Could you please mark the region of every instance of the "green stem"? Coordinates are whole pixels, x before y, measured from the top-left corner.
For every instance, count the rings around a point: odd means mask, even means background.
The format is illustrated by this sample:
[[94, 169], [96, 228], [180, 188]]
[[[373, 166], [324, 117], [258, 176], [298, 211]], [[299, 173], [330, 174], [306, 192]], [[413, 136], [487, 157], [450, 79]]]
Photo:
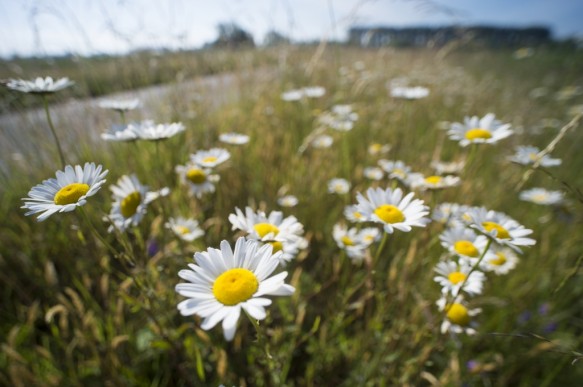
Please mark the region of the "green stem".
[[[492, 242], [492, 239], [488, 238], [488, 241], [483, 252], [476, 263], [471, 269], [467, 275], [456, 293], [453, 297], [452, 302], [448, 305], [453, 305], [461, 293], [465, 285], [469, 279], [471, 275], [479, 266], [481, 262], [485, 256]], [[448, 310], [447, 306], [446, 308], [446, 312]]]
[[48, 106], [48, 101], [47, 97], [43, 95], [43, 103], [45, 112], [49, 126], [50, 129], [56, 143], [61, 163], [63, 166], [63, 168], [67, 165], [65, 159], [60, 143], [55, 130], [54, 125], [52, 121]]
[[376, 252], [374, 261], [375, 263], [379, 261], [378, 260], [383, 249], [388, 239], [388, 233], [383, 231], [383, 237]]
[[270, 352], [269, 344], [262, 330], [258, 320], [257, 320], [251, 316], [245, 311], [245, 313], [253, 325], [255, 329], [257, 342], [260, 347], [262, 347], [266, 358], [266, 361], [270, 375], [274, 380], [279, 382], [279, 378], [276, 373], [275, 361], [273, 357]]

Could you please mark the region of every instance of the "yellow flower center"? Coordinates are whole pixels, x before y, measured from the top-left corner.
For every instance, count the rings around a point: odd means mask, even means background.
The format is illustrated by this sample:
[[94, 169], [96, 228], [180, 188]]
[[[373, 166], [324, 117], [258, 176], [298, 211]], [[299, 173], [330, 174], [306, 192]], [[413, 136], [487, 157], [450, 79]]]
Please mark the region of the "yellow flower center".
[[436, 185], [441, 182], [442, 178], [443, 177], [437, 176], [430, 176], [426, 178], [425, 177], [425, 182], [429, 184]]
[[207, 178], [206, 174], [203, 170], [199, 169], [190, 169], [187, 173], [186, 175], [187, 179], [193, 183], [194, 184], [201, 184], [205, 182]]
[[75, 203], [83, 196], [88, 192], [90, 188], [89, 185], [82, 183], [72, 183], [60, 189], [56, 194], [54, 198], [54, 203], [58, 205], [65, 205]]
[[279, 233], [279, 229], [275, 226], [269, 223], [259, 223], [254, 225], [255, 230], [261, 238], [262, 238], [271, 233], [273, 233], [273, 235], [277, 235]]
[[283, 249], [283, 243], [279, 241], [273, 241], [268, 243], [272, 245], [273, 249], [272, 250], [273, 255], [274, 254], [279, 251], [282, 251]]
[[353, 240], [347, 236], [343, 236], [341, 239], [342, 243], [346, 246], [353, 246], [354, 244]]
[[500, 239], [511, 239], [509, 232], [503, 227], [496, 223], [487, 221], [482, 223], [482, 224], [486, 231], [490, 232], [494, 230], [498, 231], [497, 232], [496, 237]]
[[254, 273], [244, 268], [235, 268], [224, 272], [216, 279], [213, 285], [212, 290], [215, 297], [218, 301], [225, 305], [232, 306], [250, 299], [257, 290], [259, 283]]
[[356, 211], [351, 214], [357, 219], [358, 219], [362, 218], [362, 214], [360, 212]]
[[529, 158], [532, 162], [533, 162], [537, 161], [538, 157], [537, 158], [538, 154], [533, 152], [531, 154], [530, 152], [528, 156]]
[[507, 260], [505, 254], [501, 252], [499, 252], [495, 254], [498, 257], [490, 260], [489, 261], [490, 264], [500, 266], [507, 262]]
[[448, 277], [449, 281], [453, 284], [455, 285], [459, 283], [460, 283], [466, 279], [466, 275], [464, 273], [458, 272], [453, 272], [448, 275]]
[[141, 202], [141, 196], [140, 192], [136, 191], [126, 196], [122, 201], [120, 207], [120, 211], [124, 218], [128, 218], [132, 216], [136, 213], [138, 207]]
[[405, 219], [405, 217], [401, 211], [397, 207], [393, 205], [386, 204], [382, 205], [375, 209], [374, 213], [383, 221], [390, 224], [403, 222]]
[[492, 136], [491, 132], [485, 129], [478, 128], [474, 128], [469, 130], [465, 133], [465, 135], [466, 139], [470, 140], [470, 141], [478, 139], [488, 139], [492, 137]]
[[369, 147], [371, 153], [377, 153], [381, 151], [382, 145], [378, 143], [374, 143], [370, 145], [370, 149]]
[[548, 195], [543, 193], [539, 194], [536, 194], [532, 196], [533, 201], [538, 203], [546, 201], [548, 199]]
[[469, 241], [465, 240], [461, 240], [454, 243], [454, 250], [461, 255], [472, 257], [476, 257], [480, 254], [479, 253], [478, 249], [474, 246], [474, 244]]
[[217, 157], [213, 156], [209, 156], [205, 158], [202, 161], [205, 163], [213, 163], [217, 161]]
[[467, 308], [461, 304], [455, 303], [448, 307], [446, 317], [453, 323], [460, 326], [467, 326], [470, 322], [470, 317]]
[[406, 175], [405, 171], [401, 169], [397, 168], [393, 170], [392, 173], [393, 174], [404, 178]]
[[175, 226], [175, 229], [179, 234], [184, 235], [189, 233], [190, 231], [191, 230], [187, 227], [178, 225], [179, 226]]

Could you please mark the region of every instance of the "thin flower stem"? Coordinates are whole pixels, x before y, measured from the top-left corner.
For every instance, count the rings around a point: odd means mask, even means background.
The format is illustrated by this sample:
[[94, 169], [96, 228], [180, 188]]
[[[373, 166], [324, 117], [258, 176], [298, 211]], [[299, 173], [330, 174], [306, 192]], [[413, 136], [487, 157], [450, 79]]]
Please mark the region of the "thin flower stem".
[[47, 96], [43, 95], [43, 103], [45, 112], [49, 126], [50, 129], [56, 143], [61, 163], [63, 167], [63, 168], [67, 165], [65, 159], [60, 143], [55, 130], [54, 125], [52, 121], [48, 106], [48, 101]]
[[93, 223], [90, 219], [83, 207], [80, 207], [80, 211], [85, 221], [88, 225], [91, 231], [114, 255], [115, 256], [119, 254], [119, 252], [106, 240], [101, 235], [98, 231]]
[[276, 374], [276, 369], [273, 356], [271, 355], [268, 342], [260, 325], [258, 320], [257, 320], [251, 316], [243, 309], [248, 318], [254, 326], [256, 333], [257, 342], [260, 347], [262, 347], [266, 358], [266, 360], [271, 377], [275, 379], [279, 379]]
[[376, 252], [374, 261], [375, 263], [379, 261], [378, 260], [383, 249], [388, 239], [388, 234], [387, 232], [383, 232], [383, 237]]
[[[492, 239], [488, 238], [488, 241], [483, 252], [476, 263], [471, 269], [467, 275], [456, 293], [453, 297], [452, 302], [448, 305], [453, 305], [461, 293], [464, 287], [472, 273], [478, 268], [481, 262], [485, 256], [492, 242]], [[446, 313], [448, 309], [446, 305]]]

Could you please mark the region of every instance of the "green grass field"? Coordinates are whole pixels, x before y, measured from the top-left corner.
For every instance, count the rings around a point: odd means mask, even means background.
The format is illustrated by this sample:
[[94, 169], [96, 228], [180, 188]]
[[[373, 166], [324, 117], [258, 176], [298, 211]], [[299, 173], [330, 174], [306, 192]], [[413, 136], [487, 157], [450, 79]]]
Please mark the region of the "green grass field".
[[[170, 93], [126, 114], [128, 121], [149, 118], [161, 123], [182, 122], [186, 130], [164, 141], [106, 142], [98, 137], [121, 118], [116, 113], [93, 106], [97, 119], [83, 112], [58, 121], [54, 132], [65, 145], [65, 160], [72, 165], [94, 162], [109, 170], [104, 187], [73, 212], [56, 213], [41, 223], [21, 208], [29, 190], [63, 169], [46, 120], [35, 121], [30, 127], [2, 128], [2, 174], [0, 178], [0, 243], [1, 319], [0, 384], [15, 386], [201, 386], [360, 386], [578, 386], [583, 378], [583, 284], [580, 271], [582, 237], [583, 137], [577, 113], [583, 111], [583, 52], [559, 47], [538, 48], [530, 58], [514, 59], [513, 51], [458, 47], [435, 50], [358, 49], [333, 45], [326, 47], [282, 47], [263, 50], [207, 52], [51, 61], [11, 61], [0, 65], [0, 78], [70, 77], [77, 85], [48, 97], [51, 111], [57, 115], [64, 103], [152, 85], [171, 84]], [[436, 306], [442, 287], [434, 281], [436, 264], [449, 258], [439, 239], [446, 226], [438, 222], [385, 235], [378, 223], [354, 224], [345, 218], [343, 210], [370, 187], [398, 187], [420, 199], [433, 211], [440, 203], [455, 203], [503, 212], [532, 232], [536, 245], [522, 249], [517, 266], [504, 276], [488, 272], [480, 295], [464, 296], [472, 309], [481, 308], [481, 313], [460, 325], [475, 328], [476, 335], [440, 333], [447, 313]], [[228, 215], [246, 207], [297, 217], [308, 243], [286, 266], [275, 270], [289, 272], [285, 282], [296, 288], [291, 297], [273, 297], [265, 319], [258, 322], [241, 314], [233, 341], [225, 340], [221, 326], [202, 330], [200, 316], [181, 316], [176, 305], [185, 298], [174, 290], [195, 253], [218, 247], [223, 239], [233, 244], [242, 231], [233, 230]], [[109, 223], [103, 220], [114, 205], [110, 189], [121, 176], [133, 174], [153, 191], [169, 186], [171, 193], [152, 202], [140, 223], [124, 231], [108, 232]], [[379, 159], [400, 160], [424, 176], [435, 175], [430, 162], [466, 160], [459, 185], [437, 191], [414, 189], [386, 176], [378, 181], [365, 178], [364, 168], [378, 166]], [[185, 164], [192, 153], [216, 147], [228, 149], [231, 158], [212, 172], [220, 176], [215, 192], [196, 198], [179, 179], [174, 167]], [[463, 147], [448, 137], [443, 126], [491, 112], [515, 131], [501, 142]], [[318, 127], [318, 117], [338, 104], [349, 104], [358, 115], [352, 131], [321, 130], [335, 140], [330, 148], [298, 150]], [[333, 226], [339, 222], [352, 227], [377, 227], [383, 238], [369, 246], [362, 261], [353, 262], [333, 239]], [[532, 145], [543, 149], [574, 119], [549, 155], [562, 160], [561, 166], [533, 170], [508, 160], [517, 145]], [[25, 117], [43, 100], [3, 88], [0, 103], [3, 113]], [[194, 96], [178, 86], [217, 72], [235, 75], [227, 86]], [[171, 216], [197, 219], [205, 235], [191, 242], [183, 241], [164, 225]], [[564, 191], [565, 202], [549, 207], [518, 199], [520, 191], [535, 187]], [[430, 90], [428, 97], [412, 101], [390, 97], [388, 83], [401, 78]], [[325, 96], [285, 102], [282, 92], [309, 86], [325, 86]], [[220, 143], [217, 136], [226, 132], [246, 133], [251, 139], [245, 146]], [[338, 176], [352, 183], [348, 194], [329, 194], [327, 181]], [[280, 207], [277, 199], [286, 194], [299, 198], [296, 207]], [[370, 144], [391, 144], [388, 154], [370, 154]], [[101, 133], [84, 133], [84, 129], [102, 125]], [[215, 93], [235, 93], [235, 98], [223, 99]]]

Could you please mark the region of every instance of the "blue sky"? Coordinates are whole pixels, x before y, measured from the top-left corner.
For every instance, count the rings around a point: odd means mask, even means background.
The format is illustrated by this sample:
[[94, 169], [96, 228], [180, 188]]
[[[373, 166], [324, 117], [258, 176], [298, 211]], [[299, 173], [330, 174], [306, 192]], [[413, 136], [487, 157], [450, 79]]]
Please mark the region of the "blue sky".
[[[121, 53], [142, 47], [165, 48], [196, 48], [217, 38], [216, 25], [221, 22], [235, 22], [253, 34], [259, 44], [267, 31], [274, 29], [297, 41], [327, 38], [345, 39], [348, 28], [353, 25], [417, 26], [421, 25], [482, 24], [513, 26], [545, 25], [551, 28], [555, 36], [562, 38], [574, 35], [583, 36], [583, 0], [327, 0], [109, 0], [0, 0], [0, 56], [74, 53], [84, 55], [99, 53]], [[455, 11], [445, 13], [444, 8]]]

